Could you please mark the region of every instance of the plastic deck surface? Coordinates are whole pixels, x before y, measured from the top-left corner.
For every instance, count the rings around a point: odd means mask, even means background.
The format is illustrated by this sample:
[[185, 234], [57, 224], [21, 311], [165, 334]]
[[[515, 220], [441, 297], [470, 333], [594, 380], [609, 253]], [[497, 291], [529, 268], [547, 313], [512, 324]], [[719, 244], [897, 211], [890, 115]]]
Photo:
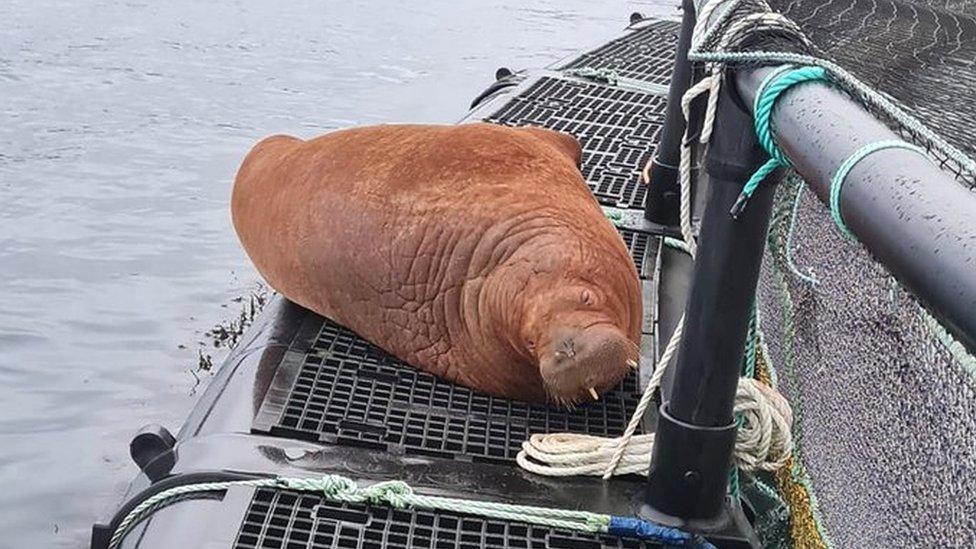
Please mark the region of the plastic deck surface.
[[680, 29], [680, 23], [668, 21], [651, 21], [642, 29], [612, 41], [566, 64], [561, 68], [589, 68], [613, 70], [618, 76], [636, 79], [665, 86], [669, 84], [678, 36]]
[[[494, 462], [512, 462], [523, 443], [532, 433], [571, 432], [615, 436], [623, 431], [638, 400], [635, 374], [628, 376], [620, 386], [604, 394], [598, 402], [582, 404], [574, 410], [534, 405], [483, 395], [439, 379], [404, 363], [328, 319], [317, 317], [319, 324], [311, 346], [291, 356], [301, 356], [300, 362], [283, 362], [276, 377], [294, 380], [286, 397], [270, 390], [252, 429], [256, 432], [330, 443], [400, 451], [411, 454]], [[623, 229], [622, 234], [640, 273], [648, 260], [649, 236]]]
[[236, 549], [330, 549], [334, 548], [389, 549], [412, 548], [445, 549], [519, 548], [560, 549], [639, 548], [647, 546], [639, 541], [598, 535], [556, 530], [546, 527], [476, 517], [440, 511], [395, 510], [391, 508], [330, 502], [315, 494], [266, 489], [259, 489], [252, 500], [235, 544]]
[[[512, 465], [522, 442], [532, 433], [570, 432], [617, 436], [623, 431], [638, 400], [635, 374], [597, 401], [572, 410], [531, 405], [482, 395], [444, 381], [406, 365], [346, 329], [322, 317], [310, 317], [283, 360], [252, 426], [252, 432], [356, 447], [379, 448], [398, 454], [432, 456], [447, 459]], [[501, 547], [563, 549], [645, 547], [641, 542], [606, 536], [555, 531], [549, 528], [443, 512], [409, 511], [329, 502], [314, 494], [258, 488], [249, 506], [235, 545], [241, 549], [396, 548], [415, 547], [435, 549]], [[639, 209], [645, 197], [638, 175], [652, 152], [663, 117], [666, 97], [578, 79], [541, 76], [485, 120], [506, 125], [538, 125], [574, 134], [583, 146], [582, 172], [597, 199], [605, 205]], [[622, 75], [666, 86], [677, 29], [676, 24], [661, 21], [581, 56], [566, 67], [612, 68]], [[657, 244], [648, 234], [619, 229], [641, 275], [652, 272]]]
[[602, 204], [626, 208], [638, 208], [642, 206], [646, 189], [640, 182], [639, 175], [655, 146], [658, 132], [663, 122], [666, 97], [618, 88], [598, 83], [549, 77], [542, 77], [485, 120], [491, 122], [514, 126], [541, 126], [575, 135], [580, 142], [583, 152], [581, 171], [594, 195]]

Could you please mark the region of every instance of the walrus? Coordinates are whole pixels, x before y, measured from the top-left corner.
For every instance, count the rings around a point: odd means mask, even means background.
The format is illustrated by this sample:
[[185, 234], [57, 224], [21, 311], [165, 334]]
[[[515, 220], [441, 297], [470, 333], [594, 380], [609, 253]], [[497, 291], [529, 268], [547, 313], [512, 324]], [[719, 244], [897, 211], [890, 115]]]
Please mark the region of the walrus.
[[540, 128], [514, 128], [480, 123], [457, 125], [385, 125], [338, 130], [310, 140], [280, 135], [261, 140], [247, 155], [236, 176], [231, 203], [233, 224], [245, 251], [266, 281], [288, 299], [342, 324], [403, 361], [442, 378], [491, 395], [533, 402], [577, 403], [613, 386], [636, 364], [642, 312], [639, 278], [626, 246], [589, 191], [578, 168], [582, 150], [573, 136]]

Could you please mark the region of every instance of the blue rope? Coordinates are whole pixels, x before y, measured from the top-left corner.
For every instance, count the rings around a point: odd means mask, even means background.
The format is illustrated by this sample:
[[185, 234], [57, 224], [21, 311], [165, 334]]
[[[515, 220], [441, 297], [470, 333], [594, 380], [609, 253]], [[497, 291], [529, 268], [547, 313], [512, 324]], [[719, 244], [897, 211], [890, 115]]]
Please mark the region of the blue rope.
[[730, 213], [736, 219], [745, 208], [748, 201], [763, 180], [777, 169], [790, 166], [789, 160], [776, 144], [771, 125], [772, 112], [778, 100], [787, 89], [799, 84], [812, 81], [829, 81], [827, 73], [823, 68], [815, 66], [783, 67], [771, 73], [765, 78], [757, 92], [754, 105], [754, 125], [757, 137], [760, 143], [770, 157], [748, 180]]
[[923, 155], [927, 155], [924, 149], [901, 140], [888, 140], [870, 143], [861, 147], [844, 160], [835, 173], [831, 180], [829, 205], [832, 218], [839, 229], [847, 236], [852, 239], [856, 238], [845, 223], [841, 212], [840, 203], [841, 194], [845, 180], [853, 168], [862, 160], [873, 153], [888, 149], [902, 149], [914, 151]]
[[613, 536], [635, 538], [664, 544], [668, 546], [697, 547], [703, 549], [716, 549], [715, 546], [700, 536], [695, 536], [677, 529], [634, 518], [615, 516], [611, 516], [609, 525], [607, 527], [607, 533]]

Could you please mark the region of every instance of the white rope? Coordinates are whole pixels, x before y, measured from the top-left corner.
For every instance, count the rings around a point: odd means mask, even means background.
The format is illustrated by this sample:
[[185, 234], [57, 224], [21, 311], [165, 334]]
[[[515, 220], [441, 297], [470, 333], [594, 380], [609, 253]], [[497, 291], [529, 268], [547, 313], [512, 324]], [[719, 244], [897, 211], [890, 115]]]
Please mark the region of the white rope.
[[745, 471], [775, 471], [784, 466], [791, 456], [792, 448], [792, 429], [793, 415], [789, 404], [785, 397], [773, 388], [755, 379], [742, 377], [738, 383], [734, 410], [743, 420], [737, 432], [734, 454], [738, 468]]
[[[523, 468], [533, 473], [548, 476], [602, 475], [605, 479], [615, 475], [631, 474], [648, 475], [655, 434], [634, 435], [630, 433], [617, 438], [608, 438], [579, 434], [561, 433], [557, 434], [533, 434], [528, 441], [523, 442], [522, 449], [517, 456], [517, 463]], [[785, 465], [791, 455], [792, 443], [792, 412], [786, 399], [778, 392], [758, 380], [742, 377], [738, 385], [734, 411], [741, 416], [742, 422], [737, 432], [734, 453], [735, 465], [743, 471], [774, 471]], [[635, 411], [638, 423], [643, 416]], [[651, 394], [653, 389], [644, 393]]]
[[[635, 435], [669, 364], [676, 353], [683, 335], [684, 319], [682, 315], [664, 350], [625, 431], [620, 437], [611, 438], [565, 433], [532, 435], [517, 456], [517, 462], [522, 468], [537, 474], [551, 476], [600, 475], [605, 479], [624, 474], [647, 474], [653, 449], [654, 434]], [[792, 452], [792, 413], [786, 399], [774, 389], [752, 379], [741, 377], [735, 400], [735, 411], [741, 414], [742, 423], [738, 431], [734, 454], [736, 465], [743, 470], [776, 470], [787, 462]], [[712, 134], [722, 76], [721, 65], [710, 62], [705, 78], [690, 87], [681, 100], [682, 113], [686, 121], [679, 166], [680, 196], [680, 227], [686, 251], [694, 258], [698, 254], [691, 212], [692, 158], [688, 121], [692, 102], [706, 92], [709, 96], [699, 140], [703, 144], [707, 144]], [[747, 16], [732, 25], [720, 39], [721, 49], [736, 44], [747, 37], [749, 30], [759, 23], [770, 26], [781, 26], [798, 32], [795, 24], [779, 14], [761, 13]], [[709, 2], [702, 8], [691, 42], [696, 45], [707, 38], [713, 29], [706, 24], [711, 14], [723, 2]], [[716, 21], [720, 24], [729, 14], [727, 9]]]

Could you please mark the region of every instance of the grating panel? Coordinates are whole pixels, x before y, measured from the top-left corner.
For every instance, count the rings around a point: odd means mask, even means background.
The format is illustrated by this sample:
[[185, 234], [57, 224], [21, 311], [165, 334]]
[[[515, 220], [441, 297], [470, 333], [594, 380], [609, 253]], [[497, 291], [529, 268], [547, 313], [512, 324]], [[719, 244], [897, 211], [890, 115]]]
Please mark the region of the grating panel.
[[541, 126], [571, 134], [579, 140], [583, 150], [581, 172], [597, 199], [603, 204], [627, 208], [638, 208], [642, 206], [646, 187], [640, 183], [640, 172], [652, 152], [664, 115], [665, 97], [594, 83], [548, 77], [543, 77], [484, 120], [514, 126]]
[[546, 527], [439, 511], [407, 510], [330, 502], [315, 494], [263, 488], [256, 490], [236, 539], [235, 549], [323, 549], [327, 548], [376, 549], [422, 548], [431, 549], [535, 548], [570, 549], [631, 548], [646, 547], [641, 541], [551, 529]]
[[617, 228], [634, 261], [637, 271], [643, 278], [645, 273], [649, 272], [648, 267], [654, 268], [647, 265], [648, 257], [648, 247], [651, 236], [646, 233], [621, 228]]
[[[279, 410], [270, 421], [263, 412], [255, 421], [253, 431], [280, 436], [340, 444], [397, 450], [405, 453], [493, 462], [511, 462], [530, 433], [540, 432], [571, 432], [617, 436], [623, 431], [637, 400], [636, 376], [631, 375], [618, 387], [602, 395], [600, 401], [581, 405], [574, 410], [534, 405], [483, 395], [445, 381], [407, 365], [348, 330], [327, 319], [320, 319], [310, 345], [293, 364], [284, 364], [277, 376], [295, 376], [286, 395], [270, 391], [266, 399], [282, 399], [266, 407]], [[621, 228], [621, 234], [640, 272], [648, 260], [649, 235]]]
[[636, 384], [632, 375], [622, 386], [603, 395], [598, 403], [585, 404], [572, 411], [533, 405], [491, 397], [448, 383], [399, 361], [344, 328], [326, 320], [304, 361], [278, 424], [271, 429], [272, 434], [377, 448], [399, 448], [407, 453], [447, 457], [463, 456], [482, 461], [512, 461], [523, 443], [532, 432], [574, 432], [604, 435], [620, 435], [636, 402]]
[[636, 79], [661, 85], [669, 85], [675, 53], [680, 23], [668, 21], [652, 21], [646, 27], [617, 39], [581, 56], [565, 65], [562, 69], [578, 68], [611, 69], [620, 76]]

